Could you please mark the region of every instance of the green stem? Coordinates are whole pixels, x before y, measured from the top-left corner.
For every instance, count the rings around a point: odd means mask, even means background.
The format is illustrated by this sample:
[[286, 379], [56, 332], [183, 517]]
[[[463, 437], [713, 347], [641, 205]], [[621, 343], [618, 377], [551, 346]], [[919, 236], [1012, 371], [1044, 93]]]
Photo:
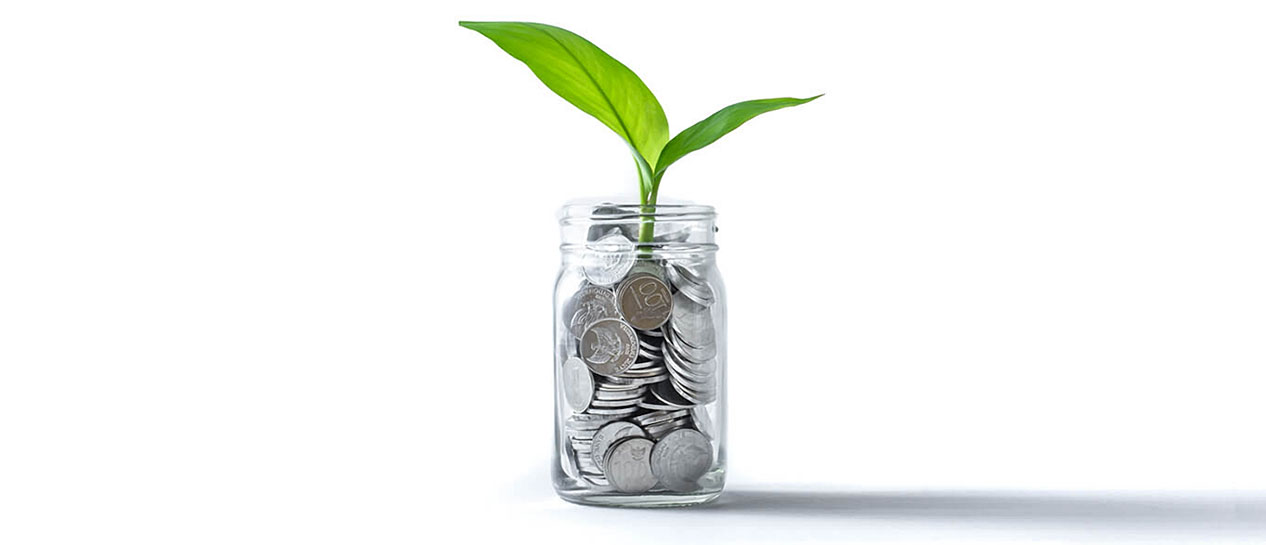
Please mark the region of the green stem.
[[641, 210], [643, 214], [641, 223], [639, 229], [639, 233], [638, 242], [642, 244], [648, 244], [653, 242], [654, 234], [654, 220], [652, 215], [654, 212], [654, 206], [653, 202], [648, 204], [644, 201]]
[[649, 244], [653, 242], [654, 236], [654, 218], [653, 216], [657, 202], [658, 184], [658, 177], [654, 177], [649, 195], [643, 194], [642, 199], [642, 221], [639, 231], [639, 243]]
[[639, 161], [639, 177], [641, 209], [641, 222], [639, 226], [638, 241], [642, 249], [642, 253], [649, 254], [651, 250], [650, 244], [653, 243], [654, 233], [654, 214], [657, 197], [657, 181], [652, 169], [645, 162]]

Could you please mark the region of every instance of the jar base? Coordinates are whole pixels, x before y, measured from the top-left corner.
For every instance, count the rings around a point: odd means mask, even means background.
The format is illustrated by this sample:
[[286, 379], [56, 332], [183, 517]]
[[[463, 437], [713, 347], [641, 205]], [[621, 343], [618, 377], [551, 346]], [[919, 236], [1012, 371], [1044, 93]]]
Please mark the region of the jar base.
[[700, 480], [701, 489], [693, 492], [676, 492], [660, 488], [641, 494], [632, 494], [622, 493], [606, 486], [596, 486], [586, 481], [575, 479], [560, 473], [555, 475], [555, 490], [559, 497], [569, 502], [582, 505], [613, 507], [653, 508], [668, 507], [683, 507], [708, 503], [718, 498], [723, 493], [725, 469], [716, 468]]
[[704, 493], [662, 493], [642, 495], [635, 495], [597, 492], [592, 490], [568, 490], [560, 488], [556, 490], [559, 497], [569, 502], [581, 505], [608, 507], [650, 508], [683, 507], [705, 504], [718, 498], [722, 494], [720, 490]]

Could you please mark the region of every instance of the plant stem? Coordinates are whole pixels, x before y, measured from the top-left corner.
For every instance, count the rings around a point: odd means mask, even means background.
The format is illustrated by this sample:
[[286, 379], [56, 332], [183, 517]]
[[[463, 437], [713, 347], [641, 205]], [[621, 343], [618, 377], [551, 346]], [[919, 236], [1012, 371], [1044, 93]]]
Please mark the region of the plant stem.
[[641, 221], [639, 232], [639, 243], [648, 244], [653, 242], [654, 238], [654, 215], [657, 198], [657, 184], [653, 184], [649, 195], [643, 195], [641, 211], [643, 215]]

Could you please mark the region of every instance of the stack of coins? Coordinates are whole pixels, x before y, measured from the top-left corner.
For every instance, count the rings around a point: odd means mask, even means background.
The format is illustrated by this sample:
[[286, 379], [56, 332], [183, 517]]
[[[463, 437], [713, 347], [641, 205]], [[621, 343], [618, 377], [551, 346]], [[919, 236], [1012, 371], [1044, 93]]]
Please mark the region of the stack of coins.
[[705, 276], [684, 263], [635, 253], [633, 244], [621, 231], [609, 231], [592, 242], [581, 266], [587, 280], [563, 306], [559, 331], [566, 337], [559, 376], [569, 415], [562, 423], [566, 442], [564, 465], [593, 485], [632, 494], [657, 490], [689, 492], [699, 488], [698, 481], [710, 470], [714, 462], [713, 427], [705, 407], [717, 397], [717, 339], [711, 308], [717, 297]]

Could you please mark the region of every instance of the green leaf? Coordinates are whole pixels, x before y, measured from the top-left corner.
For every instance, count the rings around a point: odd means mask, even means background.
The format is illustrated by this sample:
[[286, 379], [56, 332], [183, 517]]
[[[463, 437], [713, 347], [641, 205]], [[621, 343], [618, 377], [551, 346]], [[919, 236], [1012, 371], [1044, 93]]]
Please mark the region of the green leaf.
[[[545, 24], [517, 22], [463, 22], [459, 25], [483, 34], [512, 56], [526, 64], [545, 85], [567, 101], [596, 118], [622, 137], [652, 171], [669, 136], [667, 119], [657, 99], [634, 72], [585, 39], [569, 31]], [[649, 183], [649, 176], [639, 176], [644, 186]], [[643, 192], [649, 191], [649, 187], [643, 187]]]
[[786, 98], [778, 98], [754, 100], [737, 103], [724, 108], [705, 119], [682, 131], [665, 145], [656, 165], [653, 191], [657, 191], [658, 183], [667, 167], [689, 153], [702, 149], [740, 126], [747, 121], [761, 114], [783, 108], [807, 103], [822, 96], [818, 95], [806, 99]]

